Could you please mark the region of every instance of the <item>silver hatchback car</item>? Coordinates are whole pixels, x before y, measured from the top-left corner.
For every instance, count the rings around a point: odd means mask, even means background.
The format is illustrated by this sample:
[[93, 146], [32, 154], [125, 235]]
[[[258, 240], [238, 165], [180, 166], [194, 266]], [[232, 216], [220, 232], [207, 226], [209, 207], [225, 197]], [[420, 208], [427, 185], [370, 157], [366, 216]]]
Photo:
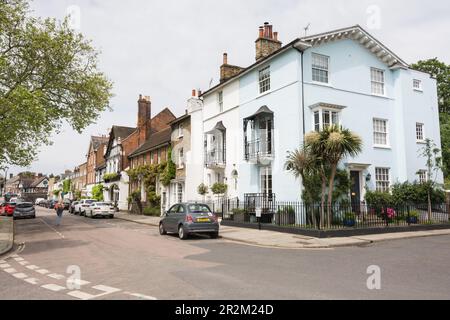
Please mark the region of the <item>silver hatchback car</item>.
[[204, 204], [192, 203], [183, 203], [175, 205], [166, 212], [160, 222], [159, 227], [159, 231], [161, 235], [165, 235], [168, 233], [177, 233], [180, 239], [184, 240], [188, 238], [190, 234], [197, 233], [209, 234], [211, 238], [218, 238], [219, 234], [219, 222], [217, 216], [213, 214], [208, 206]]

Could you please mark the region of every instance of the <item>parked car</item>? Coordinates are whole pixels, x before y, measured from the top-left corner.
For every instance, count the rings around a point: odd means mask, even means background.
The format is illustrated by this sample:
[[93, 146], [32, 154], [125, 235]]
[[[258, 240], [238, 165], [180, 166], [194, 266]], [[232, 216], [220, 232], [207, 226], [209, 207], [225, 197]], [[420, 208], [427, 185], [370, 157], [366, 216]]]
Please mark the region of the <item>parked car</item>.
[[75, 212], [75, 206], [80, 203], [79, 201], [75, 201], [73, 202], [72, 202], [69, 208], [69, 213], [74, 214]]
[[105, 217], [114, 218], [115, 210], [114, 206], [112, 203], [108, 202], [93, 202], [86, 210], [85, 216], [88, 217], [92, 218], [101, 217]]
[[179, 238], [183, 240], [187, 239], [191, 233], [204, 233], [208, 234], [213, 238], [218, 238], [219, 234], [219, 224], [217, 216], [214, 215], [206, 204], [190, 203], [183, 203], [172, 206], [164, 215], [159, 225], [159, 230], [161, 235], [164, 235], [168, 233], [178, 233]]
[[34, 219], [36, 218], [36, 212], [33, 203], [29, 202], [21, 202], [16, 205], [13, 215], [14, 219], [23, 219], [27, 218]]
[[6, 202], [1, 202], [0, 205], [0, 216], [6, 215], [5, 212]]
[[92, 203], [97, 202], [96, 200], [92, 199], [84, 199], [80, 201], [75, 207], [74, 213], [77, 214], [81, 215], [79, 216], [85, 215], [86, 211], [86, 210]]
[[14, 211], [16, 207], [16, 203], [14, 202], [7, 202], [5, 208], [5, 212], [6, 216], [12, 217], [14, 213]]
[[71, 201], [69, 200], [65, 200], [63, 201], [64, 205], [64, 210], [69, 210], [71, 205]]
[[50, 209], [54, 209], [55, 206], [57, 202], [56, 200], [49, 200], [46, 204], [46, 208]]
[[40, 204], [46, 201], [46, 200], [42, 198], [37, 198], [35, 201], [35, 205], [42, 205]]

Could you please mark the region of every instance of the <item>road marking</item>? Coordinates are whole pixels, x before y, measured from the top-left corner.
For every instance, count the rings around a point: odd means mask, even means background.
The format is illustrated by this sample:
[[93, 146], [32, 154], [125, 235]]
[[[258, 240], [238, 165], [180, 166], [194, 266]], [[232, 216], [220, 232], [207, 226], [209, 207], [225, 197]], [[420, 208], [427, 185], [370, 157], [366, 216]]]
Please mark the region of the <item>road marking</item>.
[[86, 300], [92, 299], [96, 297], [97, 296], [93, 295], [80, 291], [73, 291], [66, 293], [70, 296], [77, 298], [77, 299]]
[[56, 274], [49, 274], [48, 277], [58, 280], [66, 279], [65, 278], [65, 276], [64, 275]]
[[23, 273], [15, 273], [17, 274], [13, 274], [13, 276], [19, 279], [24, 279], [29, 277], [25, 274]]
[[67, 282], [67, 286], [69, 287], [78, 286], [82, 286], [90, 284], [90, 282], [89, 281], [85, 281], [80, 279], [68, 279]]
[[63, 239], [65, 239], [64, 235], [58, 231], [50, 225], [44, 220], [42, 219], [38, 219], [40, 220], [45, 224], [56, 233]]
[[51, 272], [45, 269], [39, 269], [41, 270], [37, 270], [36, 272], [42, 274], [43, 275], [45, 275]]
[[136, 297], [142, 300], [158, 300], [157, 298], [150, 296], [144, 295], [137, 293], [133, 293], [125, 292], [125, 294], [127, 294], [131, 296]]
[[36, 270], [41, 268], [35, 265], [29, 265], [25, 267], [31, 270]]
[[26, 260], [20, 257], [15, 257], [14, 260], [18, 262], [22, 261]]
[[5, 264], [7, 262], [4, 260], [0, 260], [0, 264]]
[[19, 262], [20, 265], [25, 266], [29, 264], [27, 261], [23, 261]]
[[16, 257], [20, 257], [16, 254], [14, 254], [9, 257], [15, 258]]
[[119, 289], [103, 285], [99, 285], [92, 287], [92, 288], [96, 290], [103, 291], [104, 293], [100, 295], [104, 295], [113, 293], [121, 291], [121, 289]]
[[10, 268], [11, 266], [9, 264], [5, 263], [6, 264], [2, 264], [1, 263], [0, 268], [5, 269], [6, 268]]
[[33, 278], [28, 278], [23, 280], [28, 283], [33, 285], [37, 285], [39, 282], [37, 279]]
[[56, 292], [62, 291], [67, 289], [66, 288], [55, 284], [46, 284], [41, 286], [42, 288]]
[[10, 269], [5, 269], [4, 271], [11, 274], [16, 273], [17, 273], [17, 270], [13, 268], [8, 268]]

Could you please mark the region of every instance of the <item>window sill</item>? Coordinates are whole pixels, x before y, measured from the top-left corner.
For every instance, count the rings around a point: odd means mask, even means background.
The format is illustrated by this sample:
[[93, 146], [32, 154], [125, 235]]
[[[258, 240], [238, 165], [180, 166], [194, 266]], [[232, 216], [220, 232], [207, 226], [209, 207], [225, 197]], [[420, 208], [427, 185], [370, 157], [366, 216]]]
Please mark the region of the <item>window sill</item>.
[[274, 91], [270, 90], [267, 90], [269, 91], [264, 91], [266, 92], [261, 93], [256, 97], [257, 99], [270, 94]]
[[425, 144], [428, 143], [424, 140], [416, 140], [416, 143], [419, 144]]
[[413, 88], [413, 90], [414, 92], [423, 93], [423, 89], [421, 89]]
[[391, 146], [387, 145], [374, 145], [372, 146], [376, 149], [382, 149], [391, 150], [392, 148]]
[[371, 93], [371, 96], [382, 98], [388, 98], [386, 94], [379, 94]]
[[311, 83], [315, 85], [328, 87], [330, 88], [334, 88], [334, 86], [328, 82], [328, 83], [321, 82], [317, 81], [312, 81]]

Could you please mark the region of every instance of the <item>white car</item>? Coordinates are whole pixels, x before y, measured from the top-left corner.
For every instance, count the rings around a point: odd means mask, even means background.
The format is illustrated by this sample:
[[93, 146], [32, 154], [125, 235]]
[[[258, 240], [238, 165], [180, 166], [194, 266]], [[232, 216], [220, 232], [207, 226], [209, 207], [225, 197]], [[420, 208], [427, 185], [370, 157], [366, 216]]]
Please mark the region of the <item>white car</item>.
[[84, 199], [80, 201], [76, 204], [74, 208], [74, 212], [75, 214], [79, 214], [81, 216], [86, 214], [86, 209], [87, 209], [94, 203], [98, 201], [94, 199]]
[[37, 206], [40, 205], [47, 200], [43, 199], [44, 198], [37, 198], [35, 202], [36, 207]]
[[114, 218], [115, 210], [114, 206], [112, 203], [108, 202], [94, 202], [86, 209], [86, 213], [85, 216], [88, 217], [92, 218], [101, 217], [105, 217]]

